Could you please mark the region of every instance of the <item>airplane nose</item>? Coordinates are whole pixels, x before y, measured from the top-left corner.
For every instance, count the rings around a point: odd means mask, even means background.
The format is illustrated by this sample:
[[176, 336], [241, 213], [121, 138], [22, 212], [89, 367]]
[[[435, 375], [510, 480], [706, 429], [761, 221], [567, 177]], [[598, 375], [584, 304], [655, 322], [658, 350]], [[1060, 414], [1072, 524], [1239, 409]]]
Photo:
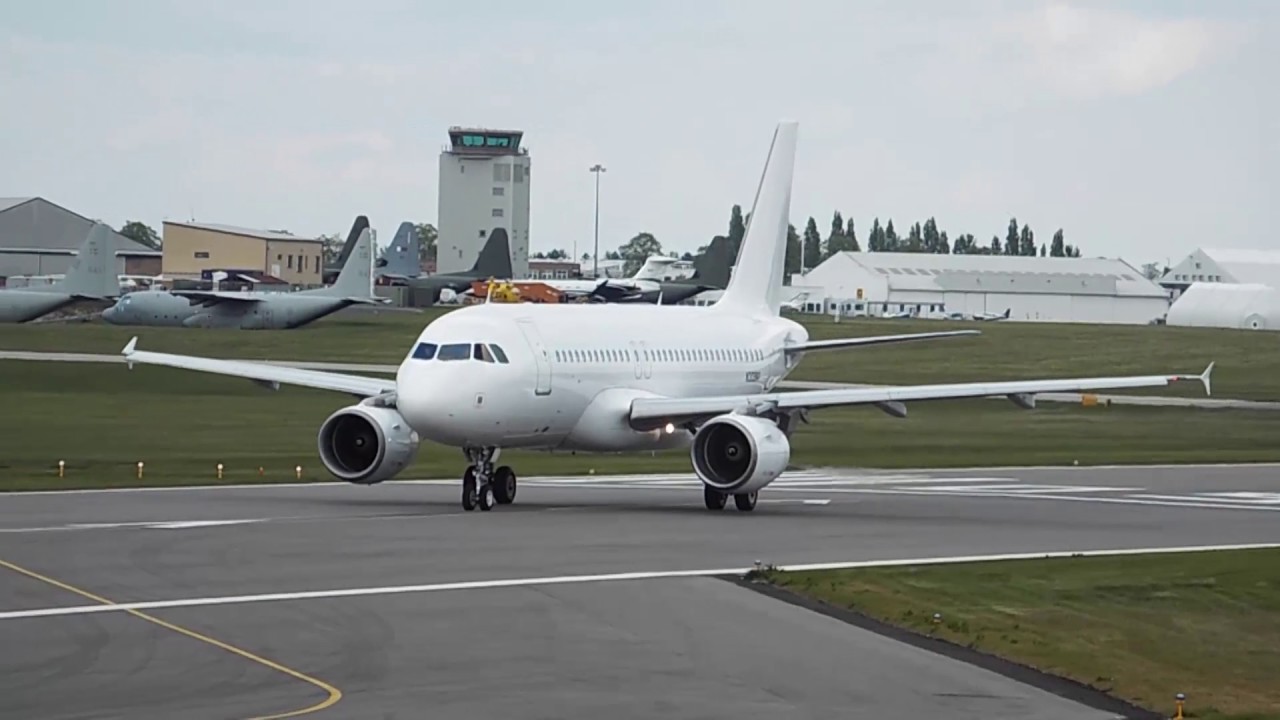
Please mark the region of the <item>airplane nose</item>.
[[401, 367], [396, 378], [397, 408], [402, 417], [421, 435], [443, 442], [453, 442], [466, 439], [472, 403], [468, 399], [472, 389], [465, 373], [458, 373], [455, 369], [441, 366], [456, 364], [465, 368], [466, 362], [452, 363], [436, 363], [429, 367]]
[[116, 312], [116, 308], [114, 305], [103, 310], [102, 317], [105, 321], [109, 322], [113, 322]]

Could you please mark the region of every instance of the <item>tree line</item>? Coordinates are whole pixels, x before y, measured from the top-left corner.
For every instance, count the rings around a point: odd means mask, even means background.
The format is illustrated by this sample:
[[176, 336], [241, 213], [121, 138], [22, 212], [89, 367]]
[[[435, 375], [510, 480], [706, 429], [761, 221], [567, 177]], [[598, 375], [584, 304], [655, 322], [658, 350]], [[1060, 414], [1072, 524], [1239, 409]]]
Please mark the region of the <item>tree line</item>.
[[[989, 243], [980, 243], [972, 233], [959, 234], [953, 240], [945, 230], [939, 230], [935, 217], [913, 223], [904, 236], [900, 235], [891, 218], [883, 225], [877, 216], [865, 238], [865, 249], [869, 252], [891, 252], [1054, 257], [1081, 257], [1078, 246], [1066, 243], [1063, 229], [1057, 229], [1049, 242], [1037, 242], [1034, 231], [1025, 222], [1020, 226], [1016, 217], [1010, 219], [1004, 239], [994, 233]], [[638, 233], [616, 250], [606, 254], [605, 259], [624, 260], [623, 274], [630, 274], [639, 268], [648, 256], [662, 254], [692, 261], [700, 277], [713, 284], [727, 283], [730, 268], [736, 260], [750, 214], [744, 214], [740, 205], [732, 206], [726, 234], [718, 234], [694, 253], [666, 252], [651, 232]], [[790, 223], [785, 265], [787, 277], [812, 268], [839, 252], [858, 252], [864, 250], [852, 218], [846, 219], [837, 209], [824, 238], [814, 217], [809, 217], [801, 233]], [[561, 248], [533, 256], [554, 259], [568, 258]], [[584, 254], [583, 260], [590, 260], [590, 254]]]

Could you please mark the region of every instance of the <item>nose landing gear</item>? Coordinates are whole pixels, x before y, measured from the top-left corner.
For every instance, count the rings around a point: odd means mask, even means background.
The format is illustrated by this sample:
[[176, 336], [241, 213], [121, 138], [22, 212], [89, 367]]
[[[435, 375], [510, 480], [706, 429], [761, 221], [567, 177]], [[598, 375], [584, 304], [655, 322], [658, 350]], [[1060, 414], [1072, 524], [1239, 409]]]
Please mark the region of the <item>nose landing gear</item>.
[[500, 449], [491, 447], [481, 448], [468, 447], [463, 449], [470, 463], [462, 478], [462, 508], [470, 512], [478, 507], [483, 511], [490, 511], [495, 504], [509, 504], [514, 501], [517, 485], [516, 474], [511, 467], [504, 465], [495, 467], [494, 462], [500, 453]]

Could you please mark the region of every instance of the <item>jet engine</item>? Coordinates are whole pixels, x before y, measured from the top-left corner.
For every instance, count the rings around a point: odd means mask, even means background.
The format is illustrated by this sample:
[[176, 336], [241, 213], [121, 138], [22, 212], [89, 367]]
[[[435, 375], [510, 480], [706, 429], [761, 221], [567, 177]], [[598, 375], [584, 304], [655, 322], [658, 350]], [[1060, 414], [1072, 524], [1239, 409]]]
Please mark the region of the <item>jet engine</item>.
[[778, 477], [786, 469], [790, 455], [790, 447], [788, 437], [772, 420], [752, 416], [727, 414], [713, 418], [701, 426], [693, 439], [691, 453], [694, 469], [701, 481], [709, 487], [727, 494], [751, 493], [761, 489]]
[[403, 470], [414, 460], [421, 439], [397, 411], [391, 408], [358, 404], [338, 410], [325, 420], [318, 433], [318, 448], [322, 463], [333, 475], [349, 483], [367, 485], [379, 483], [392, 477]]

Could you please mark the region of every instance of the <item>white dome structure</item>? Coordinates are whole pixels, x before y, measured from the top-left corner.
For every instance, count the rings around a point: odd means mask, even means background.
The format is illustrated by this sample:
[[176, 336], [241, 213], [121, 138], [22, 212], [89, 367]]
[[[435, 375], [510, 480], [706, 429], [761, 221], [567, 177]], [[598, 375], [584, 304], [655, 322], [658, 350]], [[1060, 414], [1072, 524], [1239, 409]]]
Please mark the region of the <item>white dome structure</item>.
[[1254, 283], [1230, 283], [1196, 282], [1180, 295], [1170, 308], [1166, 318], [1166, 324], [1172, 326], [1209, 327], [1280, 331], [1280, 291], [1267, 285]]

